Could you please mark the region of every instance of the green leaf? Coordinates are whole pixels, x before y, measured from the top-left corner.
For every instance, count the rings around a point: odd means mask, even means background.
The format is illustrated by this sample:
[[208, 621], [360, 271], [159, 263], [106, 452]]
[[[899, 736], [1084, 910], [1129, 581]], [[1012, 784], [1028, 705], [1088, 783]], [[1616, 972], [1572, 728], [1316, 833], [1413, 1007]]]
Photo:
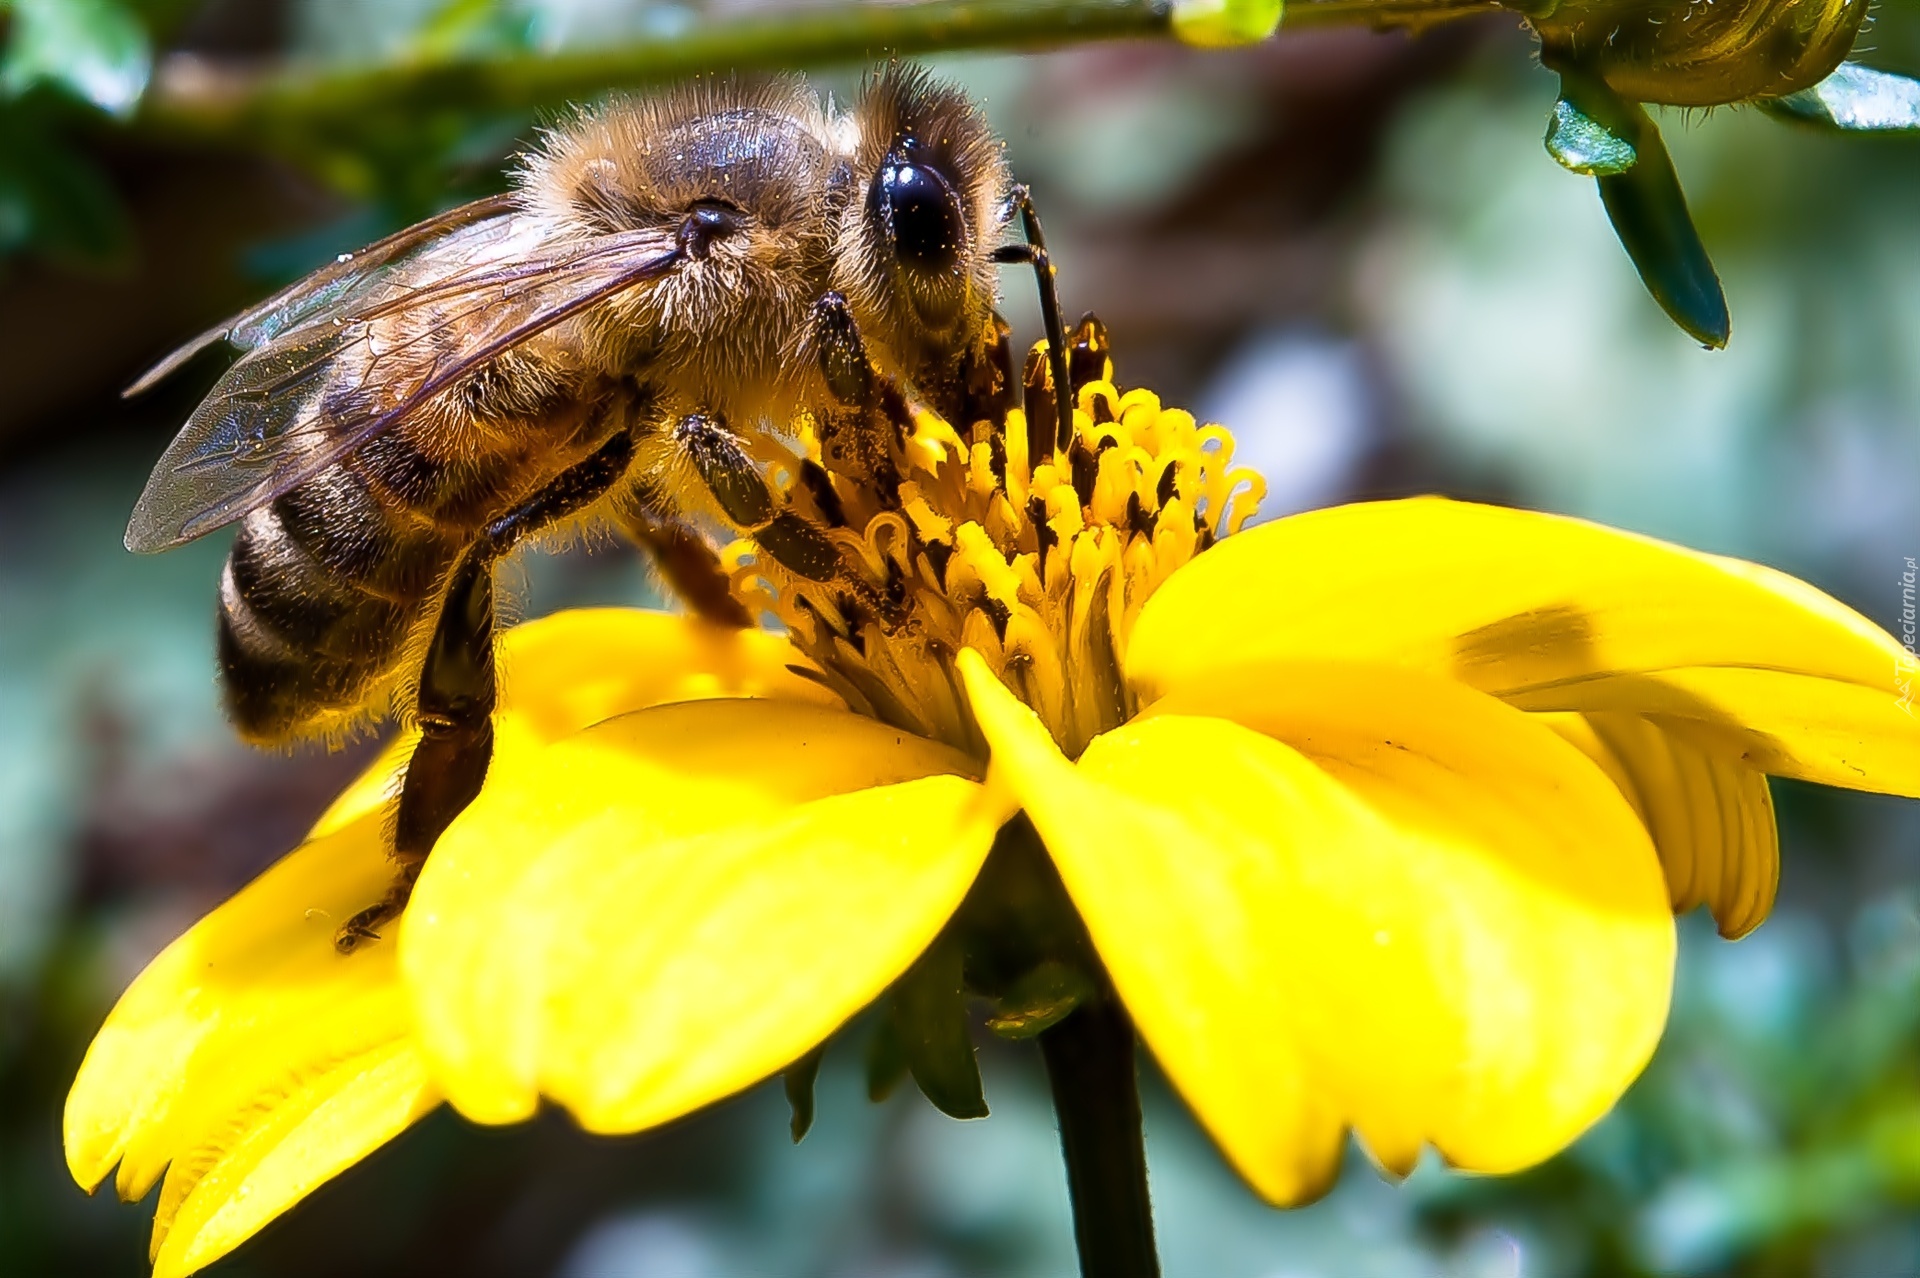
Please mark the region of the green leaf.
[[984, 1117], [988, 1113], [967, 1018], [961, 950], [944, 939], [936, 943], [895, 985], [892, 1000], [892, 1023], [908, 1068], [924, 1095], [938, 1109], [956, 1119]]
[[66, 265], [107, 270], [126, 264], [132, 252], [132, 229], [114, 189], [104, 174], [73, 146], [35, 126], [35, 122], [0, 113], [0, 254], [29, 250]]
[[872, 1035], [868, 1042], [865, 1065], [868, 1099], [874, 1103], [880, 1103], [888, 1098], [908, 1072], [907, 1059], [890, 1011], [877, 1017]]
[[492, 0], [445, 0], [439, 10], [417, 30], [412, 41], [414, 56], [436, 60], [492, 55], [525, 49], [531, 14], [517, 12]]
[[1842, 132], [1920, 132], [1920, 80], [1845, 62], [1821, 82], [1799, 92], [1758, 102], [1763, 109], [1779, 117]]
[[997, 1003], [996, 1011], [986, 1022], [989, 1029], [1001, 1037], [1016, 1040], [1034, 1037], [1061, 1021], [1093, 993], [1092, 983], [1080, 969], [1056, 962], [1045, 962], [1020, 977]]
[[0, 54], [0, 93], [16, 98], [42, 83], [50, 84], [109, 113], [129, 117], [148, 83], [151, 71], [151, 48], [145, 31], [136, 17], [115, 0], [11, 0], [11, 27], [9, 43]]
[[793, 1143], [799, 1144], [812, 1126], [815, 1115], [815, 1086], [824, 1051], [824, 1047], [813, 1050], [783, 1071], [783, 1083], [790, 1110], [790, 1132]]
[[1651, 295], [1679, 327], [1709, 348], [1724, 348], [1730, 338], [1730, 315], [1720, 281], [1689, 214], [1672, 162], [1650, 118], [1635, 141], [1641, 160], [1626, 173], [1597, 178], [1602, 202], [1615, 231]]
[[1545, 138], [1545, 147], [1554, 159], [1570, 171], [1587, 176], [1610, 176], [1625, 172], [1637, 162], [1638, 155], [1631, 141], [1610, 129], [1582, 111], [1563, 95], [1556, 101]]
[[1724, 348], [1730, 335], [1730, 318], [1721, 284], [1693, 223], [1669, 155], [1656, 125], [1641, 105], [1623, 100], [1597, 76], [1569, 64], [1555, 63], [1562, 78], [1562, 98], [1607, 133], [1630, 143], [1638, 160], [1624, 171], [1596, 176], [1603, 205], [1617, 235], [1652, 297], [1681, 329], [1710, 348]]

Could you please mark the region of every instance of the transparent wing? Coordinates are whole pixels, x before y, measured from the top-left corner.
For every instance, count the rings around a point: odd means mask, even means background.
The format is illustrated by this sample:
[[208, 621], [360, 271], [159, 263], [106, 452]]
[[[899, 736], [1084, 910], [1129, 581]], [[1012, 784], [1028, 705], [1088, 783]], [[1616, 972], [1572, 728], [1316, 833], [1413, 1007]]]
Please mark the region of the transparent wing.
[[393, 272], [429, 251], [438, 260], [483, 252], [509, 232], [508, 216], [515, 209], [516, 197], [508, 192], [456, 207], [395, 233], [356, 252], [340, 255], [336, 260], [174, 350], [122, 393], [128, 398], [145, 392], [211, 345], [223, 341], [250, 350], [288, 329], [348, 312], [382, 287]]
[[605, 236], [586, 243], [537, 246], [538, 227], [509, 228], [478, 262], [459, 252], [450, 270], [437, 253], [426, 259], [432, 269], [411, 269], [363, 292], [350, 307], [322, 304], [241, 357], [216, 384], [162, 456], [136, 506], [124, 540], [131, 551], [165, 550], [231, 522], [301, 483], [396, 424], [478, 366], [612, 295], [666, 274], [680, 257], [674, 231], [650, 229]]

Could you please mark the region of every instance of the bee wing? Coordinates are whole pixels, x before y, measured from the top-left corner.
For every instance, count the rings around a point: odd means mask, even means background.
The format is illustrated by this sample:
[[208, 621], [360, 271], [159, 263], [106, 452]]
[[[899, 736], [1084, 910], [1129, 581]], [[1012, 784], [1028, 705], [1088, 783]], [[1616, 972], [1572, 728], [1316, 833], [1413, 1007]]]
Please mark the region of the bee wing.
[[[558, 245], [521, 247], [539, 228], [521, 227], [478, 262], [462, 260], [450, 271], [435, 257], [361, 296], [350, 311], [324, 304], [242, 356], [215, 385], [162, 456], [137, 503], [125, 536], [127, 549], [147, 553], [180, 545], [241, 517], [303, 482], [401, 421], [451, 384], [518, 344], [625, 289], [665, 275], [681, 257], [673, 230], [644, 229]], [[423, 322], [410, 325], [388, 322], [415, 310]]]
[[142, 394], [207, 348], [223, 340], [250, 350], [287, 329], [351, 311], [396, 270], [427, 251], [440, 258], [451, 250], [478, 251], [507, 232], [508, 216], [517, 205], [514, 194], [503, 193], [450, 209], [354, 252], [345, 255], [174, 350], [124, 391], [123, 398]]

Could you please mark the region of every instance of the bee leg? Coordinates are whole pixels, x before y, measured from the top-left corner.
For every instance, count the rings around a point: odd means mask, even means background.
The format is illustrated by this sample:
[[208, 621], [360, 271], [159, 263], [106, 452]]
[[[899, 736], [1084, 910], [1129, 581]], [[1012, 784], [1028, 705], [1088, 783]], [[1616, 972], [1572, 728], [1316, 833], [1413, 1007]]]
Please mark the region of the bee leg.
[[737, 628], [751, 627], [753, 620], [744, 605], [732, 595], [730, 581], [717, 555], [704, 539], [661, 514], [666, 506], [649, 486], [642, 485], [613, 512], [623, 532], [647, 553], [675, 596], [695, 614], [717, 624]]
[[493, 566], [495, 555], [484, 540], [469, 548], [457, 565], [422, 668], [415, 714], [421, 734], [406, 767], [397, 811], [392, 850], [400, 872], [381, 901], [355, 914], [335, 935], [335, 948], [344, 954], [379, 936], [381, 927], [401, 913], [430, 848], [447, 825], [478, 794], [490, 761], [493, 739], [491, 717], [495, 702]]
[[1003, 264], [1029, 264], [1035, 270], [1048, 349], [1048, 362], [1054, 393], [1058, 448], [1064, 452], [1072, 440], [1072, 396], [1068, 370], [1065, 326], [1057, 290], [1056, 273], [1045, 244], [1041, 226], [1028, 188], [1017, 184], [1008, 195], [1008, 205], [1020, 213], [1026, 242], [997, 248], [993, 259]]
[[777, 509], [775, 498], [744, 446], [717, 415], [694, 413], [681, 418], [673, 430], [674, 440], [692, 463], [727, 518], [753, 538], [768, 555], [797, 576], [816, 582], [830, 582], [846, 575], [838, 549], [821, 530], [790, 509]]
[[622, 430], [590, 458], [565, 471], [523, 505], [488, 525], [455, 565], [422, 669], [415, 708], [421, 736], [407, 763], [396, 815], [392, 853], [400, 871], [382, 901], [354, 915], [335, 935], [335, 949], [344, 954], [380, 936], [378, 929], [400, 914], [432, 846], [453, 820], [478, 795], [490, 765], [497, 684], [494, 660], [493, 568], [497, 560], [526, 536], [582, 510], [607, 492], [626, 471], [635, 451], [631, 436]]
[[820, 371], [829, 390], [842, 405], [851, 408], [867, 408], [875, 401], [876, 378], [847, 300], [839, 291], [828, 291], [815, 302], [810, 314], [812, 345]]
[[1020, 404], [1019, 393], [1021, 382], [1016, 376], [1011, 327], [1003, 317], [994, 313], [988, 335], [978, 348], [968, 353], [961, 371], [959, 417], [956, 423], [1003, 422], [1008, 412]]
[[848, 303], [839, 291], [828, 291], [815, 302], [810, 315], [812, 348], [819, 371], [838, 407], [826, 407], [816, 414], [816, 426], [822, 454], [831, 471], [856, 476], [886, 502], [895, 500], [900, 478], [894, 452], [904, 446], [904, 431], [911, 418], [898, 386], [874, 370]]

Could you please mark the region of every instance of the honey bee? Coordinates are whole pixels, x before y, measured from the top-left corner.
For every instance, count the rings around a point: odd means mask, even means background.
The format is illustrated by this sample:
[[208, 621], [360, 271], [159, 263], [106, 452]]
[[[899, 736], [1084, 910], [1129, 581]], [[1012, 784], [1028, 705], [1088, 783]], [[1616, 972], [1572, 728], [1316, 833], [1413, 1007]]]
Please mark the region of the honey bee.
[[[392, 709], [421, 729], [402, 782], [392, 831], [395, 887], [339, 929], [335, 944], [347, 953], [398, 913], [433, 842], [482, 786], [492, 751], [494, 564], [527, 536], [561, 525], [613, 524], [642, 545], [689, 606], [737, 626], [748, 623], [697, 520], [717, 516], [797, 575], [831, 581], [841, 569], [835, 544], [769, 486], [749, 447], [756, 433], [782, 434], [802, 410], [847, 466], [888, 466], [876, 398], [908, 393], [954, 421], [995, 414], [1015, 391], [1006, 323], [995, 313], [997, 264], [1030, 263], [1040, 280], [1063, 422], [1067, 384], [1052, 270], [1027, 192], [1011, 181], [1000, 144], [965, 94], [896, 63], [870, 76], [849, 111], [834, 111], [800, 79], [710, 80], [580, 113], [524, 158], [509, 192], [455, 208], [336, 261], [176, 351], [128, 390], [138, 393], [221, 341], [242, 351], [165, 451], [137, 503], [125, 539], [130, 551], [157, 552], [239, 521], [219, 587], [218, 651], [224, 704], [240, 735], [263, 745], [328, 734]], [[1002, 244], [1017, 213], [1025, 242]]]

